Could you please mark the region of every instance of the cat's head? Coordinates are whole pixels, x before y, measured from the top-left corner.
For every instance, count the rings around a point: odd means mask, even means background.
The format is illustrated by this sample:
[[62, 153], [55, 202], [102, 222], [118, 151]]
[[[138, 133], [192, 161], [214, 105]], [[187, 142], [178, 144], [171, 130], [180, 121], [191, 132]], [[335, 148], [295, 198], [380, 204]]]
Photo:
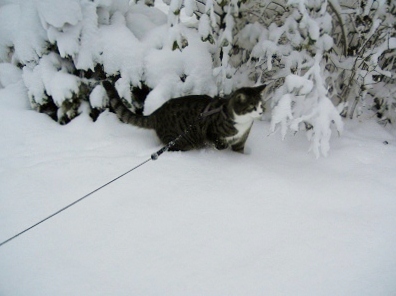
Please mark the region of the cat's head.
[[241, 88], [232, 93], [231, 98], [231, 103], [235, 116], [250, 117], [254, 119], [256, 118], [260, 118], [264, 112], [264, 108], [262, 99], [261, 94], [264, 89], [265, 89], [266, 85], [262, 85], [255, 87], [247, 87]]

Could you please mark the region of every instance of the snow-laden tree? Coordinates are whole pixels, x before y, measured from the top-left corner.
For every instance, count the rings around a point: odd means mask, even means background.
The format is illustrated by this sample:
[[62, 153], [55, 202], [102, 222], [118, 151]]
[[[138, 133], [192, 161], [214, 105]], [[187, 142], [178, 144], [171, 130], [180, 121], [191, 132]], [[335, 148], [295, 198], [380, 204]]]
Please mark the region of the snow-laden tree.
[[33, 108], [49, 115], [60, 123], [66, 123], [82, 112], [89, 112], [94, 119], [107, 107], [106, 95], [99, 81], [111, 78], [127, 104], [137, 112], [151, 112], [170, 98], [190, 94], [226, 95], [237, 87], [265, 83], [269, 85], [265, 97], [271, 118], [271, 132], [279, 131], [283, 137], [292, 132], [305, 131], [311, 143], [311, 149], [316, 156], [328, 154], [331, 133], [343, 130], [342, 116], [359, 116], [365, 110], [374, 110], [384, 124], [396, 120], [395, 54], [396, 50], [395, 2], [387, 0], [200, 0], [69, 0], [0, 0], [0, 88], [8, 83], [4, 76], [8, 72], [22, 73], [22, 78]]
[[28, 0], [24, 1], [9, 1], [0, 7], [0, 22], [4, 22], [4, 26], [0, 26], [0, 62], [13, 64], [23, 70], [22, 76], [32, 107], [41, 112], [47, 113], [53, 118], [63, 124], [68, 122], [82, 112], [90, 112], [94, 117], [107, 107], [106, 96], [99, 82], [109, 76], [117, 81], [117, 87], [124, 100], [139, 112], [148, 93], [145, 109], [150, 112], [168, 99], [189, 93], [217, 95], [217, 89], [212, 76], [212, 61], [209, 46], [201, 40], [197, 32], [181, 24], [175, 4], [167, 14], [143, 1], [107, 0], [92, 1], [86, 0]]

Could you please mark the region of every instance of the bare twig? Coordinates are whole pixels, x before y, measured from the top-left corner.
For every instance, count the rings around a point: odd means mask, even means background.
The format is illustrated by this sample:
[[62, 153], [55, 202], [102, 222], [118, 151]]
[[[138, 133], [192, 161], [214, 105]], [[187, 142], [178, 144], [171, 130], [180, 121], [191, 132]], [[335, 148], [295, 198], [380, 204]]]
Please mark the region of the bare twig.
[[342, 36], [344, 40], [344, 56], [347, 56], [348, 50], [347, 29], [344, 21], [341, 15], [341, 8], [338, 2], [335, 1], [337, 0], [328, 0], [329, 5], [331, 9], [332, 9], [338, 20], [340, 24], [342, 33]]

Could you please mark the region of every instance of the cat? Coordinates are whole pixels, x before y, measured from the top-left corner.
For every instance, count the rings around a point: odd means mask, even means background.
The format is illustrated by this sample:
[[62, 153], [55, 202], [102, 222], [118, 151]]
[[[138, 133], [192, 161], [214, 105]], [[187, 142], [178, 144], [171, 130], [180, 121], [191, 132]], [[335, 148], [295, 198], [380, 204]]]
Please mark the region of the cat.
[[202, 148], [209, 145], [214, 145], [216, 149], [221, 150], [230, 147], [233, 151], [244, 153], [245, 144], [254, 121], [262, 116], [264, 109], [261, 97], [261, 93], [266, 85], [255, 87], [244, 87], [236, 90], [226, 98], [215, 98], [205, 95], [192, 95], [171, 99], [165, 103], [148, 116], [138, 115], [129, 110], [122, 102], [116, 89], [110, 81], [103, 81], [103, 86], [106, 90], [111, 107], [122, 122], [131, 124], [140, 128], [153, 129], [162, 143], [167, 144], [177, 139], [169, 151], [185, 151]]

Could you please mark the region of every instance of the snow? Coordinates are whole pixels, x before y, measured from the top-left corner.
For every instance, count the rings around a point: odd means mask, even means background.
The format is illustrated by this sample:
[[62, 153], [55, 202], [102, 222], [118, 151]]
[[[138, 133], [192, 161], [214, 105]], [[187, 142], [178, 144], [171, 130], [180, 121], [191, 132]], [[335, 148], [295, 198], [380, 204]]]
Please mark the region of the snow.
[[[328, 158], [315, 159], [312, 154], [307, 154], [307, 144], [303, 134], [299, 133], [282, 141], [277, 135], [267, 136], [270, 126], [268, 121], [256, 121], [247, 143], [248, 155], [207, 149], [182, 153], [165, 153], [155, 162], [150, 162], [93, 195], [0, 248], [0, 295], [303, 295], [338, 295], [359, 296], [394, 295], [396, 288], [396, 230], [395, 170], [396, 134], [370, 120], [344, 122], [347, 127], [341, 138], [332, 137], [332, 149]], [[81, 197], [147, 159], [161, 147], [153, 132], [122, 124], [113, 113], [104, 112], [94, 124], [89, 116], [82, 114], [66, 126], [60, 126], [47, 116], [30, 110], [23, 83], [17, 81], [0, 90], [0, 197], [0, 241], [4, 240]]]
[[97, 26], [99, 22], [99, 18], [100, 14], [97, 13], [97, 7], [91, 2], [85, 2], [82, 10], [84, 22], [82, 22], [81, 31], [80, 43], [80, 47], [77, 55], [74, 59], [76, 68], [81, 69], [87, 70], [89, 69], [93, 70], [95, 66], [95, 62], [99, 60], [99, 54], [97, 38], [98, 36], [98, 31]]
[[272, 112], [271, 129], [272, 132], [275, 132], [276, 127], [279, 123], [281, 126], [281, 134], [283, 139], [286, 137], [288, 125], [288, 122], [293, 119], [292, 111], [291, 109], [293, 96], [289, 94], [285, 94], [280, 98], [278, 103], [274, 108]]
[[21, 79], [22, 72], [20, 69], [13, 65], [8, 63], [0, 63], [0, 87], [5, 87], [16, 82]]
[[273, 56], [277, 51], [277, 47], [275, 43], [269, 40], [265, 40], [260, 43], [262, 44], [258, 43], [253, 49], [252, 54], [253, 57], [257, 57], [266, 56], [267, 58], [267, 69], [270, 70], [272, 69], [272, 60]]
[[[0, 248], [0, 295], [327, 295], [394, 295], [396, 290], [396, 230], [395, 169], [396, 131], [376, 125], [372, 114], [363, 114], [358, 121], [343, 121], [328, 95], [327, 73], [321, 63], [323, 52], [334, 46], [331, 34], [332, 19], [321, 1], [312, 4], [321, 11], [307, 11], [308, 1], [290, 0], [298, 9], [284, 19], [284, 26], [274, 22], [267, 28], [257, 23], [246, 26], [236, 37], [232, 29], [240, 30], [232, 17], [238, 13], [237, 0], [232, 0], [226, 16], [226, 29], [217, 29], [213, 0], [206, 0], [205, 12], [198, 23], [196, 17], [188, 17], [194, 9], [194, 0], [183, 1], [174, 0], [168, 17], [169, 7], [160, 0], [155, 1], [155, 8], [136, 1], [114, 0], [79, 1], [43, 0], [0, 1], [0, 127], [0, 242], [37, 222], [146, 160], [162, 146], [153, 132], [120, 123], [114, 114], [104, 111], [93, 124], [88, 107], [105, 109], [107, 96], [99, 83], [79, 108], [81, 114], [65, 126], [60, 126], [47, 116], [33, 111], [50, 99], [61, 107], [57, 112], [69, 112], [63, 108], [78, 90], [82, 80], [74, 73], [80, 69], [93, 69], [97, 62], [101, 64], [108, 75], [121, 75], [115, 86], [122, 97], [132, 104], [130, 89], [144, 83], [152, 89], [145, 102], [145, 113], [149, 114], [170, 98], [190, 94], [208, 94], [229, 93], [233, 87], [252, 84], [245, 67], [235, 69], [229, 56], [234, 42], [252, 51], [252, 56], [258, 58], [257, 69], [277, 70], [279, 58], [286, 66], [274, 77], [285, 77], [285, 82], [267, 102], [272, 105], [264, 120], [255, 122], [247, 143], [246, 154], [208, 149], [183, 153], [166, 153], [157, 161], [148, 163], [92, 195], [87, 199]], [[379, 73], [387, 73], [376, 64], [384, 51], [396, 48], [396, 38], [391, 38], [370, 53], [371, 67]], [[303, 41], [302, 34], [309, 35], [314, 42], [315, 58], [306, 50], [296, 51]], [[332, 54], [335, 65], [352, 68], [355, 60], [349, 57], [342, 63]], [[369, 33], [370, 37], [380, 24], [382, 18], [376, 17]], [[367, 82], [373, 82], [371, 72], [360, 70]], [[59, 52], [47, 51], [48, 41], [55, 43]], [[298, 132], [308, 124], [313, 126], [306, 131]], [[333, 131], [345, 130], [341, 138]], [[215, 54], [222, 47], [223, 59]], [[180, 47], [172, 51], [175, 40]], [[201, 40], [209, 37], [213, 44]], [[328, 157], [315, 160], [320, 154]]]
[[57, 106], [61, 106], [65, 100], [72, 98], [73, 94], [77, 93], [79, 89], [79, 79], [75, 76], [68, 73], [67, 72], [68, 65], [62, 61], [60, 59], [55, 53], [50, 53], [41, 58], [39, 65], [31, 69], [26, 65], [23, 69], [23, 79], [27, 88], [30, 100], [39, 103], [45, 99], [44, 90], [46, 90], [46, 94], [53, 97], [54, 102]]
[[240, 35], [240, 40], [238, 40], [239, 44], [243, 45], [247, 48], [252, 49], [257, 42], [260, 38], [260, 36], [266, 33], [266, 28], [257, 22], [256, 22], [252, 24], [248, 24], [241, 30]]
[[47, 24], [53, 26], [57, 28], [62, 28], [66, 24], [75, 25], [82, 20], [83, 16], [81, 11], [80, 4], [78, 0], [73, 0], [66, 2], [62, 0], [43, 0], [38, 3], [38, 11], [43, 24]]
[[389, 41], [389, 49], [395, 49], [396, 47], [396, 38], [390, 38]]
[[93, 108], [97, 108], [101, 109], [105, 107], [106, 106], [105, 102], [106, 95], [107, 97], [106, 92], [102, 85], [97, 85], [90, 94], [89, 97], [90, 104]]
[[313, 81], [301, 76], [291, 74], [286, 77], [285, 82], [287, 89], [289, 92], [293, 92], [297, 89], [297, 95], [305, 95], [311, 92], [313, 88]]
[[[316, 21], [310, 18], [306, 20], [306, 25], [308, 28], [309, 35], [312, 40], [318, 40], [320, 32], [320, 30], [319, 26]], [[303, 19], [304, 21], [304, 18]]]
[[75, 76], [67, 73], [60, 72], [56, 72], [51, 80], [51, 85], [46, 88], [49, 95], [51, 95], [54, 101], [57, 106], [61, 106], [64, 101], [72, 98], [73, 94], [78, 93], [79, 85], [78, 81]]
[[198, 31], [204, 40], [208, 38], [211, 33], [211, 29], [209, 16], [205, 14], [203, 14], [200, 18], [199, 22]]
[[144, 36], [146, 36], [148, 32], [158, 26], [163, 25], [167, 23], [167, 19], [166, 15], [157, 9], [149, 8], [142, 4], [138, 4], [132, 6], [129, 13], [127, 14], [126, 21], [127, 26], [140, 41]]
[[[150, 114], [170, 98], [190, 94], [204, 94], [213, 95], [217, 94], [217, 88], [212, 75], [212, 59], [208, 51], [207, 44], [202, 42], [198, 33], [187, 31], [181, 32], [187, 36], [190, 45], [186, 47], [182, 51], [174, 50], [168, 47], [163, 47], [166, 42], [166, 27], [160, 27], [153, 30], [143, 41], [143, 45], [148, 49], [145, 51], [144, 64], [145, 81], [153, 90], [148, 96], [145, 103], [145, 113]], [[182, 77], [185, 77], [185, 82], [182, 81]], [[157, 49], [152, 45], [157, 44]]]
[[169, 7], [172, 12], [178, 12], [175, 14], [179, 14], [182, 4], [183, 0], [171, 0], [170, 3], [170, 7]]
[[317, 41], [316, 45], [318, 48], [323, 50], [326, 51], [330, 50], [332, 47], [334, 42], [333, 41], [332, 37], [327, 34], [322, 35]]
[[[45, 37], [46, 33], [41, 24], [35, 4], [33, 0], [28, 0], [23, 2], [25, 4], [5, 10], [10, 14], [4, 15], [4, 21], [10, 25], [9, 31], [12, 35], [13, 46], [15, 47], [15, 55], [14, 59], [23, 63], [34, 61], [37, 61], [39, 57], [45, 52], [47, 46]], [[10, 6], [14, 6], [12, 3]]]
[[192, 17], [194, 12], [196, 9], [196, 4], [194, 0], [184, 0], [184, 11], [187, 17]]
[[2, 38], [0, 38], [0, 60], [8, 61], [9, 48], [13, 46], [14, 37], [17, 32], [18, 22], [20, 11], [18, 5], [5, 5], [0, 7], [0, 26], [2, 29]]

